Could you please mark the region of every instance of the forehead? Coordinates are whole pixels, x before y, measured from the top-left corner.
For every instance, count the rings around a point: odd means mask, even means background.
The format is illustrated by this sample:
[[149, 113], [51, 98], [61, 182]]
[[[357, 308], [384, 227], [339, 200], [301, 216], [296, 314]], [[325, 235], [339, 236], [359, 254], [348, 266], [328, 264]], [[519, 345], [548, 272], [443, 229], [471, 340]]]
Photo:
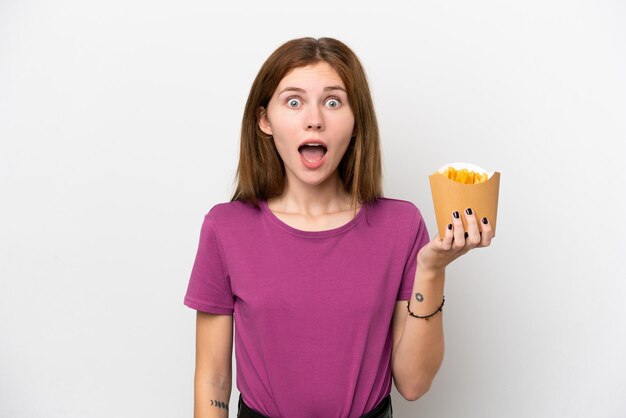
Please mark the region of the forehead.
[[279, 91], [283, 88], [289, 86], [298, 87], [306, 89], [308, 87], [313, 88], [316, 86], [323, 88], [327, 85], [337, 85], [345, 88], [343, 81], [339, 75], [328, 63], [322, 61], [314, 64], [302, 67], [298, 67], [292, 70], [285, 75], [277, 87], [277, 91]]

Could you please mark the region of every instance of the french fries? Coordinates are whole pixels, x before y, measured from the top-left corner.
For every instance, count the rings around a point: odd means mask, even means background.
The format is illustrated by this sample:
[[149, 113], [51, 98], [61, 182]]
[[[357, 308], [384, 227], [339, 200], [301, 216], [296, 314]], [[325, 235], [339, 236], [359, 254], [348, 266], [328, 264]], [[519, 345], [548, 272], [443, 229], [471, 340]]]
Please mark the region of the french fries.
[[475, 172], [466, 168], [456, 170], [454, 167], [448, 167], [442, 172], [437, 172], [454, 181], [465, 184], [474, 184], [483, 183], [487, 181], [488, 177], [487, 173], [483, 173]]

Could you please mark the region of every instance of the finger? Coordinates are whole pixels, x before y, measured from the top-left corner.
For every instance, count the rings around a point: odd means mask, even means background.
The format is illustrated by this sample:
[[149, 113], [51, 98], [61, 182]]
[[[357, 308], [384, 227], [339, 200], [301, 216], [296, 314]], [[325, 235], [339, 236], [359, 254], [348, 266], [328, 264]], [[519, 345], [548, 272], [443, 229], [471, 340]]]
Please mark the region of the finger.
[[450, 224], [448, 224], [444, 234], [444, 236], [441, 242], [441, 249], [445, 251], [449, 251], [451, 249], [453, 240], [453, 226], [450, 222]]
[[452, 250], [458, 250], [462, 249], [465, 245], [464, 229], [460, 214], [458, 211], [454, 211], [452, 215], [453, 233]]
[[481, 238], [477, 220], [475, 214], [471, 208], [467, 208], [465, 211], [465, 217], [467, 225], [467, 230], [465, 233], [466, 243], [466, 247], [470, 249], [475, 247], [481, 243]]
[[484, 247], [489, 246], [491, 241], [493, 237], [493, 230], [491, 224], [486, 217], [483, 217], [481, 221], [481, 227], [482, 231], [481, 235], [481, 240], [480, 247]]

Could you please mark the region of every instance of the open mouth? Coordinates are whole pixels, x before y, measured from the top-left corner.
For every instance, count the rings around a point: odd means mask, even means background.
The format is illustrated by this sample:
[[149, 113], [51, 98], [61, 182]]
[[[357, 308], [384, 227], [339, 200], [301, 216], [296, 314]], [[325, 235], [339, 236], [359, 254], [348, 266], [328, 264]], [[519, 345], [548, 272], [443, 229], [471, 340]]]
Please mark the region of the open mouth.
[[326, 147], [320, 144], [306, 144], [299, 147], [298, 150], [303, 157], [309, 162], [314, 163], [320, 161], [324, 156], [327, 151]]

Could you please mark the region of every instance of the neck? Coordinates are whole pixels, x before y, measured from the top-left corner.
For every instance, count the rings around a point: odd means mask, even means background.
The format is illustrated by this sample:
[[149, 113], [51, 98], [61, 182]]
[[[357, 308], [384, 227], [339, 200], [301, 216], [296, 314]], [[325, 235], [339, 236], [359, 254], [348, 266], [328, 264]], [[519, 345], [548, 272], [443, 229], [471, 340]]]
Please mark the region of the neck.
[[313, 216], [348, 210], [351, 204], [351, 198], [349, 194], [344, 191], [340, 181], [337, 171], [324, 182], [318, 185], [310, 185], [300, 182], [291, 181], [287, 178], [284, 192], [275, 198], [271, 199], [273, 208], [278, 211], [288, 213], [294, 213], [309, 216]]

